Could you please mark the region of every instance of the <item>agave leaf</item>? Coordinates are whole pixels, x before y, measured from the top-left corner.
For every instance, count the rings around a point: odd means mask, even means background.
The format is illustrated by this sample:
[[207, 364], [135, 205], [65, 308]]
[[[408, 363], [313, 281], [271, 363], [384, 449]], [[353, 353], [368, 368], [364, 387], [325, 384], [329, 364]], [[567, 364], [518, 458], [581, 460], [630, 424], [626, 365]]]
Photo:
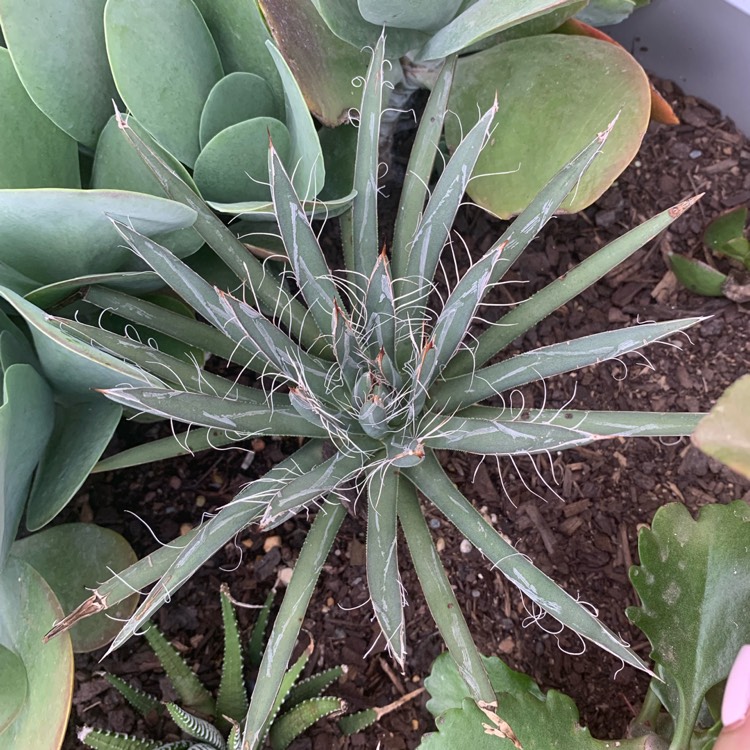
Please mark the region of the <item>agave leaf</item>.
[[[454, 374], [463, 363], [467, 372], [483, 364], [554, 311], [579, 294], [621, 263], [666, 228], [696, 202], [700, 196], [684, 201], [657, 215], [613, 241], [567, 272], [563, 278], [558, 278], [502, 316], [498, 323], [480, 335], [476, 344], [469, 352], [461, 354], [462, 362], [451, 363], [448, 373]], [[507, 269], [507, 264], [502, 262], [503, 270]]]
[[383, 72], [385, 49], [385, 37], [381, 35], [374, 50], [364, 82], [360, 109], [353, 185], [356, 192], [352, 205], [351, 220], [354, 233], [351, 238], [353, 244], [345, 243], [344, 250], [347, 268], [353, 271], [352, 281], [364, 289], [364, 282], [374, 268], [378, 257], [377, 192], [380, 123], [383, 105]]
[[215, 136], [226, 128], [257, 117], [283, 120], [283, 108], [267, 82], [259, 76], [252, 73], [240, 72], [233, 72], [218, 81], [209, 93], [201, 115], [199, 136], [201, 149]]
[[38, 748], [42, 750], [57, 750], [62, 744], [67, 727], [72, 698], [73, 678], [73, 655], [70, 639], [67, 635], [42, 648], [40, 642], [43, 633], [63, 612], [52, 590], [43, 579], [29, 564], [10, 556], [0, 570], [0, 599], [3, 603], [3, 616], [0, 620], [0, 645], [17, 655], [23, 662], [28, 684], [28, 691], [25, 702], [13, 721], [0, 735], [0, 744], [5, 748]]
[[257, 3], [240, 0], [194, 0], [202, 15], [215, 41], [226, 73], [242, 71], [260, 76], [269, 84], [277, 101], [281, 101], [283, 90], [276, 67], [265, 45], [271, 36]]
[[428, 187], [438, 149], [456, 65], [456, 57], [450, 57], [443, 65], [431, 92], [420, 121], [404, 178], [394, 231], [392, 259], [394, 276], [399, 279], [407, 273], [408, 248], [418, 227], [428, 191]]
[[727, 280], [727, 275], [699, 260], [682, 256], [674, 253], [669, 255], [669, 260], [671, 268], [680, 283], [691, 292], [705, 296], [724, 296], [724, 285]]
[[246, 718], [242, 745], [250, 750], [257, 750], [264, 739], [267, 725], [278, 699], [280, 687], [306, 611], [316, 583], [331, 546], [345, 515], [344, 507], [339, 503], [328, 504], [317, 514], [303, 546], [278, 614], [262, 661]]
[[288, 712], [274, 721], [271, 727], [269, 737], [273, 750], [284, 750], [298, 737], [311, 726], [324, 717], [340, 713], [346, 709], [346, 704], [342, 699], [333, 697], [316, 697], [307, 700], [295, 706]]
[[497, 95], [502, 107], [492, 139], [478, 159], [473, 178], [467, 188], [470, 197], [481, 206], [502, 218], [508, 218], [522, 211], [555, 173], [588, 142], [592, 133], [603, 131], [609, 122], [620, 113], [618, 125], [602, 149], [602, 155], [586, 173], [560, 209], [566, 213], [579, 211], [597, 199], [635, 156], [648, 123], [650, 110], [650, 91], [648, 81], [640, 65], [623, 49], [608, 43], [581, 37], [549, 34], [523, 38], [500, 44], [459, 61], [449, 106], [458, 116], [446, 121], [446, 141], [451, 151], [456, 148], [464, 131], [477, 120], [477, 105], [484, 110]]
[[279, 51], [271, 42], [267, 40], [266, 45], [277, 68], [283, 84], [286, 109], [286, 121], [291, 137], [291, 145], [290, 164], [292, 168], [292, 179], [295, 190], [303, 201], [313, 199], [321, 190], [325, 182], [325, 168], [322, 151], [314, 123], [298, 85], [288, 65]]
[[[164, 0], [156, 5], [146, 0], [109, 0], [105, 8], [104, 23], [107, 51], [113, 76], [119, 93], [130, 111], [167, 149], [188, 166], [193, 167], [200, 150], [198, 133], [202, 109], [212, 87], [224, 75], [216, 46], [200, 13], [191, 0]], [[170, 81], [166, 88], [162, 81]]]
[[4, 36], [23, 84], [36, 105], [55, 125], [74, 139], [93, 149], [100, 133], [111, 113], [111, 102], [117, 94], [107, 60], [102, 20], [105, 0], [1, 0], [0, 17]]
[[216, 715], [223, 724], [227, 724], [225, 716], [238, 722], [244, 717], [248, 707], [247, 693], [243, 673], [244, 662], [242, 645], [236, 616], [227, 587], [223, 585], [221, 591], [221, 599], [222, 617], [224, 632], [224, 649], [221, 674], [221, 679], [216, 701]]
[[398, 514], [409, 548], [411, 557], [431, 613], [446, 644], [453, 661], [473, 697], [478, 700], [494, 701], [494, 693], [481, 659], [434, 545], [413, 487], [402, 481], [399, 496]]
[[354, 83], [358, 76], [364, 76], [367, 66], [367, 58], [360, 47], [354, 47], [338, 38], [328, 27], [312, 3], [286, 0], [260, 0], [259, 4], [276, 43], [299, 85], [308, 107], [315, 117], [329, 127], [335, 127], [348, 120], [350, 110], [360, 105], [361, 92]]
[[646, 665], [628, 646], [593, 615], [590, 610], [569, 595], [505, 541], [502, 537], [473, 507], [447, 477], [434, 454], [430, 450], [421, 463], [404, 470], [406, 476], [458, 529], [483, 554], [528, 598], [561, 623], [628, 664], [646, 672], [652, 674]]
[[455, 417], [447, 419], [443, 424], [442, 431], [449, 432], [458, 427], [463, 419], [470, 421], [476, 419], [491, 421], [496, 420], [517, 423], [536, 423], [584, 431], [603, 437], [623, 436], [632, 437], [673, 437], [690, 435], [705, 415], [698, 413], [619, 411], [585, 411], [566, 409], [550, 409], [518, 410], [479, 406], [474, 406], [463, 410]]
[[22, 294], [28, 301], [37, 307], [48, 310], [57, 306], [82, 289], [94, 285], [99, 285], [136, 294], [147, 294], [164, 288], [164, 283], [158, 275], [149, 271], [132, 271], [89, 275], [77, 277], [41, 286], [36, 281], [28, 291], [20, 290], [11, 284], [5, 284], [18, 294]]
[[35, 475], [28, 501], [26, 525], [30, 531], [35, 531], [46, 525], [64, 508], [81, 486], [107, 446], [121, 418], [122, 408], [103, 399], [87, 400], [83, 402], [56, 404], [54, 429], [47, 443]]
[[196, 183], [206, 200], [229, 203], [243, 201], [267, 201], [269, 197], [268, 178], [268, 139], [273, 142], [284, 160], [289, 159], [292, 146], [289, 132], [284, 124], [271, 117], [256, 117], [229, 126], [213, 137], [202, 150], [196, 161], [194, 174]]
[[[232, 203], [210, 202], [209, 205], [218, 212], [232, 216], [241, 217], [247, 221], [262, 222], [274, 220], [273, 204], [270, 200]], [[303, 203], [303, 210], [310, 219], [327, 219], [339, 216], [350, 208], [356, 194], [355, 190], [341, 197], [328, 200], [310, 200]]]
[[698, 424], [692, 437], [693, 443], [705, 453], [720, 461], [744, 476], [750, 478], [750, 426], [747, 419], [748, 409], [750, 402], [750, 375], [745, 375], [727, 389], [706, 417]]
[[[83, 300], [132, 322], [160, 332], [178, 340], [212, 353], [229, 361], [245, 366], [250, 366], [253, 361], [253, 357], [237, 347], [236, 343], [217, 329], [155, 304], [108, 288], [93, 286], [86, 290]], [[90, 326], [85, 327], [72, 321], [61, 322], [61, 319], [55, 319], [59, 326], [66, 327], [74, 335], [99, 343], [106, 349], [115, 348], [113, 340], [103, 331], [98, 332]], [[141, 363], [140, 359], [136, 360], [134, 351], [127, 354], [126, 359]], [[180, 362], [180, 372], [182, 377], [186, 377], [185, 362]], [[260, 367], [261, 363], [256, 360], [255, 364]]]
[[[744, 614], [750, 604], [750, 581], [736, 573], [745, 565], [750, 537], [750, 510], [745, 502], [737, 501], [728, 505], [710, 505], [702, 508], [696, 522], [682, 504], [668, 504], [656, 512], [650, 530], [644, 528], [639, 535], [640, 566], [631, 568], [630, 578], [641, 600], [641, 607], [627, 609], [628, 617], [647, 635], [652, 646], [652, 657], [663, 669], [662, 675], [669, 688], [677, 692], [679, 705], [667, 705], [675, 721], [674, 745], [684, 745], [690, 737], [703, 699], [708, 689], [725, 679], [741, 646], [750, 640], [750, 624]], [[689, 619], [680, 615], [690, 611]]]
[[[295, 478], [297, 472], [308, 472], [320, 461], [321, 447], [319, 441], [311, 441], [286, 460], [280, 463], [260, 479], [253, 482], [241, 493], [241, 501], [229, 503], [209, 521], [201, 526], [186, 544], [173, 555], [163, 554], [160, 561], [168, 563], [167, 569], [149, 580], [159, 580], [111, 644], [108, 653], [114, 650], [136, 633], [160, 606], [173, 595], [175, 591], [189, 579], [198, 568], [226, 543], [261, 515], [267, 502]], [[98, 591], [101, 600], [101, 587]]]
[[247, 652], [250, 663], [253, 667], [258, 667], [262, 660], [267, 628], [276, 591], [272, 588], [267, 595], [263, 605], [260, 610], [247, 645]]
[[0, 498], [0, 571], [4, 566], [26, 504], [27, 496], [33, 473], [42, 455], [53, 429], [53, 417], [54, 411], [53, 394], [45, 381], [30, 364], [13, 364], [3, 374], [3, 401], [0, 407], [0, 445], [2, 449], [0, 456], [0, 468], [2, 480]]
[[[31, 565], [45, 580], [53, 590], [64, 611], [70, 610], [79, 604], [90, 588], [110, 571], [124, 568], [136, 562], [136, 556], [131, 547], [121, 535], [93, 524], [73, 523], [54, 526], [18, 541], [12, 546], [11, 555]], [[122, 619], [131, 616], [137, 603], [137, 595], [132, 595], [107, 615], [101, 614], [75, 626], [70, 632], [74, 652], [82, 653], [96, 650], [107, 644], [118, 632]]]
[[[36, 107], [19, 79], [7, 48], [0, 48], [0, 91], [2, 95], [3, 105], [0, 115], [0, 188], [37, 188], [62, 186], [72, 188], [80, 187], [77, 147], [75, 141], [57, 127]], [[5, 22], [7, 12], [6, 3], [0, 4], [0, 18]]]
[[367, 344], [371, 359], [376, 360], [381, 351], [391, 359], [395, 360], [396, 319], [394, 293], [386, 252], [381, 252], [366, 286], [365, 307], [367, 311], [366, 329], [364, 338]]
[[563, 343], [546, 346], [513, 357], [464, 376], [454, 377], [437, 383], [429, 394], [441, 407], [443, 411], [465, 407], [498, 393], [535, 381], [622, 356], [701, 322], [704, 318], [685, 318], [672, 321], [639, 325], [578, 338]]
[[[378, 39], [384, 31], [382, 25], [372, 24], [364, 19], [355, 3], [350, 0], [312, 0], [313, 4], [332, 32], [358, 50], [369, 47], [374, 49]], [[416, 29], [401, 29], [394, 27], [388, 29], [386, 37], [386, 57], [397, 58], [402, 56], [407, 52], [418, 48], [428, 40], [428, 35]]]
[[398, 565], [397, 538], [397, 508], [399, 501], [399, 477], [395, 469], [386, 466], [382, 471], [376, 471], [369, 480], [367, 524], [367, 580], [374, 613], [385, 638], [386, 649], [403, 669], [406, 649], [403, 592], [400, 572]]
[[401, 293], [405, 299], [401, 306], [404, 315], [411, 317], [420, 315], [429, 294], [442, 249], [449, 235], [449, 231], [467, 187], [471, 173], [488, 136], [490, 124], [498, 106], [494, 104], [481, 118], [461, 142], [440, 176], [426, 207], [409, 249], [406, 275], [397, 289], [397, 298]]
[[266, 272], [262, 265], [215, 215], [202, 199], [180, 177], [168, 164], [121, 119], [119, 125], [135, 150], [149, 167], [169, 196], [193, 208], [197, 214], [194, 227], [221, 260], [231, 269], [240, 280], [248, 280], [263, 310], [273, 315], [280, 311], [281, 319], [305, 346], [315, 348], [319, 333], [313, 322], [306, 320], [305, 311], [302, 305], [291, 297], [275, 278]]
[[185, 455], [191, 455], [209, 449], [219, 449], [225, 446], [241, 441], [243, 437], [212, 428], [189, 430], [169, 437], [151, 441], [125, 450], [101, 460], [93, 468], [91, 473], [102, 473], [132, 467]]
[[311, 315], [322, 332], [330, 331], [335, 303], [340, 310], [344, 307], [317, 239], [296, 194], [295, 189], [283, 166], [282, 161], [273, 143], [268, 158], [268, 170], [270, 174], [274, 209], [285, 246], [288, 259], [292, 266], [300, 290], [306, 302]]
[[431, 60], [443, 58], [462, 50], [487, 36], [546, 14], [553, 10], [574, 4], [577, 0], [509, 0], [501, 4], [488, 0], [477, 0], [451, 21], [439, 29], [417, 53], [417, 58], [421, 60]]
[[91, 390], [96, 387], [121, 386], [125, 384], [136, 385], [160, 385], [159, 381], [136, 368], [96, 349], [65, 333], [40, 310], [9, 290], [0, 287], [0, 294], [28, 323], [35, 344], [35, 348], [47, 379], [60, 393], [73, 396], [80, 400], [87, 398], [98, 398]]

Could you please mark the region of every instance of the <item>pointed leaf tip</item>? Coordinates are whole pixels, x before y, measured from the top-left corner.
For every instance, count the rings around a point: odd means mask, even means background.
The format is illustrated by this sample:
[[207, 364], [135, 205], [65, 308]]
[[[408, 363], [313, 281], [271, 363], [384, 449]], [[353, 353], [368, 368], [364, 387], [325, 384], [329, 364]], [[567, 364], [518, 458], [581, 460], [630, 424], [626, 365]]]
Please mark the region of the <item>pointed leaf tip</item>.
[[705, 192], [703, 192], [682, 201], [668, 209], [669, 216], [673, 218], [677, 218], [699, 201], [705, 194]]

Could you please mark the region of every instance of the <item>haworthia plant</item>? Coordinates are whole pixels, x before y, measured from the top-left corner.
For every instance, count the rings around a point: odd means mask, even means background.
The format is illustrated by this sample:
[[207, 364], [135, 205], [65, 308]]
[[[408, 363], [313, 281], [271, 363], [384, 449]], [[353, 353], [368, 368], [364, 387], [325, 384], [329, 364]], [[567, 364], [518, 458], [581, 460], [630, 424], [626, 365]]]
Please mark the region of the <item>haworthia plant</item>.
[[[354, 501], [367, 510], [367, 576], [373, 608], [387, 648], [400, 665], [406, 660], [408, 639], [396, 541], [399, 525], [405, 534], [432, 614], [474, 699], [492, 701], [495, 695], [443, 572], [420, 508], [416, 489], [441, 511], [526, 597], [562, 623], [634, 667], [647, 670], [645, 663], [586, 608], [517, 552], [463, 496], [441, 468], [435, 450], [448, 449], [498, 456], [560, 450], [619, 435], [677, 436], [690, 434], [701, 415], [575, 411], [566, 405], [523, 412], [510, 406], [471, 405], [522, 385], [621, 356], [695, 325], [697, 318], [635, 326], [532, 351], [481, 367], [513, 340], [599, 278], [676, 220], [692, 201], [671, 208], [598, 253], [569, 275], [570, 284], [553, 283], [512, 318], [512, 334], [500, 342], [470, 337], [469, 328], [492, 289], [575, 186], [610, 135], [605, 129], [556, 175], [500, 238], [432, 308], [435, 276], [470, 175], [489, 136], [494, 108], [487, 110], [462, 141], [424, 203], [404, 194], [394, 229], [401, 242], [388, 253], [381, 250], [377, 214], [377, 155], [385, 47], [383, 36], [377, 43], [362, 92], [357, 139], [354, 204], [342, 221], [344, 268], [331, 269], [275, 147], [269, 146], [268, 167], [274, 209], [297, 293], [293, 299], [267, 274], [237, 260], [236, 240], [220, 223], [211, 223], [199, 199], [149, 145], [122, 122], [123, 133], [157, 176], [169, 195], [187, 201], [206, 221], [195, 226], [222, 258], [230, 259], [243, 287], [237, 297], [214, 287], [158, 243], [117, 219], [112, 222], [134, 253], [213, 327], [213, 335], [229, 359], [265, 375], [266, 390], [245, 387], [216, 375], [207, 380], [184, 364], [173, 370], [160, 355], [111, 335], [71, 327], [70, 332], [143, 369], [163, 384], [106, 388], [108, 398], [134, 409], [235, 436], [254, 434], [305, 436], [310, 439], [296, 453], [244, 489], [217, 514], [190, 534], [118, 574], [56, 628], [56, 632], [85, 615], [111, 606], [127, 592], [156, 583], [112, 645], [114, 649], [141, 628], [203, 562], [252, 522], [270, 530], [293, 515], [319, 507], [272, 631], [243, 728], [243, 749], [259, 748], [277, 705], [289, 659], [316, 581], [345, 513], [344, 504]], [[427, 107], [436, 115], [418, 129], [411, 166], [416, 183], [428, 184], [437, 148], [435, 128], [446, 112], [445, 85], [439, 85]], [[137, 299], [98, 288], [88, 300], [134, 320], [144, 311]], [[149, 308], [150, 326], [189, 343], [193, 326], [172, 326], [168, 318]], [[308, 339], [305, 324], [318, 331]], [[268, 299], [275, 285], [278, 303]]]
[[[145, 716], [152, 712], [166, 713], [190, 739], [169, 744], [86, 727], [79, 732], [79, 738], [85, 746], [101, 750], [178, 750], [234, 750], [240, 747], [240, 725], [245, 715], [252, 690], [246, 677], [244, 665], [246, 648], [242, 641], [233, 602], [227, 586], [221, 586], [221, 607], [224, 630], [224, 645], [220, 685], [215, 698], [189, 667], [175, 648], [155, 626], [149, 624], [145, 635], [180, 701], [161, 703], [157, 698], [134, 687], [114, 675], [107, 675], [107, 679], [134, 708]], [[270, 742], [273, 750], [282, 750], [317, 721], [327, 716], [337, 715], [346, 710], [346, 703], [338, 698], [321, 694], [347, 671], [345, 666], [338, 666], [300, 680], [300, 676], [312, 652], [310, 646], [286, 674], [283, 689], [275, 706], [276, 712], [269, 724]], [[251, 663], [257, 655], [249, 650], [265, 630], [273, 601], [272, 593], [260, 611], [247, 651]]]

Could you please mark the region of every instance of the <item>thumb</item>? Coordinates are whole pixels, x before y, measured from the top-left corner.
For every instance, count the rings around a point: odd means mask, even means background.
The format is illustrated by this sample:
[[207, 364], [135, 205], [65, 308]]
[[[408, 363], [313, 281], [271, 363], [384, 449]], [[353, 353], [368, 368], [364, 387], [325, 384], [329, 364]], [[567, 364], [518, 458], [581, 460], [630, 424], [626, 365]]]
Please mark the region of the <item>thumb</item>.
[[750, 645], [745, 645], [740, 650], [728, 677], [722, 703], [722, 722], [724, 726], [714, 746], [714, 750], [748, 750], [750, 746]]

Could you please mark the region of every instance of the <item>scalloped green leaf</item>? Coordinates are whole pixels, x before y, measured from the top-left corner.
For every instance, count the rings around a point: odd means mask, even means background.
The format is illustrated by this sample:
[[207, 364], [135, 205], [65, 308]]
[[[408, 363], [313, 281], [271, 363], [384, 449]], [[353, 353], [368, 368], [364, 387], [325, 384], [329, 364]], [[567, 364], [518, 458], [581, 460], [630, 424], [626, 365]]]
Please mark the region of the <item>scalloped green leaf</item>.
[[184, 163], [192, 168], [200, 151], [199, 128], [201, 113], [210, 90], [224, 74], [218, 51], [204, 20], [192, 0], [161, 0], [157, 3], [147, 0], [108, 0], [104, 15], [107, 52], [117, 89], [128, 108], [159, 142]]
[[671, 268], [680, 283], [690, 291], [705, 296], [724, 296], [723, 287], [728, 277], [716, 269], [701, 261], [676, 254], [669, 254], [669, 260]]
[[[448, 652], [444, 652], [433, 662], [429, 676], [424, 681], [425, 688], [431, 696], [426, 705], [427, 710], [435, 717], [451, 709], [461, 708], [464, 699], [471, 697], [469, 688], [461, 677], [455, 663]], [[525, 674], [511, 669], [497, 657], [481, 656], [493, 689], [497, 693], [509, 692], [514, 693], [527, 692], [539, 698], [544, 695], [532, 678]]]
[[21, 516], [24, 510], [33, 473], [42, 455], [53, 429], [54, 405], [52, 392], [43, 377], [30, 364], [12, 364], [3, 374], [3, 402], [0, 408], [0, 567], [1, 569], [15, 537]]
[[438, 732], [425, 734], [418, 748], [420, 750], [454, 750], [458, 748], [469, 747], [473, 750], [516, 750], [517, 746], [509, 739], [490, 734], [484, 730], [488, 722], [488, 717], [471, 698], [464, 698], [460, 708], [451, 708], [435, 720]]
[[0, 46], [0, 95], [2, 102], [0, 109], [0, 188], [32, 188], [60, 186], [74, 188], [80, 187], [77, 145], [74, 140], [56, 126], [35, 106], [19, 79], [7, 50]]
[[55, 125], [74, 139], [93, 149], [96, 145], [97, 139], [112, 112], [112, 100], [118, 96], [107, 60], [102, 19], [106, 0], [0, 0], [0, 20], [5, 38], [22, 82], [36, 105]]
[[3, 249], [3, 260], [19, 272], [45, 284], [94, 273], [106, 273], [121, 270], [135, 270], [133, 256], [109, 221], [110, 215], [118, 218], [142, 233], [157, 236], [192, 226], [196, 217], [195, 211], [181, 203], [149, 195], [113, 190], [93, 190], [40, 189], [36, 190], [0, 190], [0, 244]]
[[268, 160], [269, 137], [283, 161], [288, 161], [292, 151], [290, 135], [285, 125], [272, 117], [259, 117], [230, 126], [223, 130], [210, 140], [200, 154], [195, 164], [194, 179], [205, 199], [221, 203], [230, 203], [246, 201], [262, 201], [270, 199]]
[[351, 46], [333, 33], [310, 2], [289, 2], [285, 0], [259, 0], [275, 42], [282, 53], [300, 87], [310, 111], [327, 126], [334, 127], [348, 120], [350, 110], [359, 106], [361, 93], [355, 84], [355, 80], [366, 73], [368, 58], [361, 46]]
[[593, 202], [606, 190], [636, 154], [649, 120], [650, 92], [648, 81], [641, 67], [623, 48], [597, 40], [552, 34], [513, 40], [459, 60], [448, 108], [458, 116], [446, 119], [446, 140], [451, 151], [456, 149], [462, 135], [477, 121], [477, 111], [486, 111], [496, 95], [500, 104], [493, 135], [480, 156], [466, 192], [478, 204], [505, 219], [521, 212], [552, 177], [619, 114], [618, 122], [599, 155], [561, 206], [561, 213], [576, 212]]
[[[136, 562], [137, 558], [127, 541], [119, 534], [93, 524], [73, 523], [55, 526], [18, 541], [13, 545], [11, 554], [29, 564], [48, 582], [65, 612], [71, 611], [86, 598], [89, 591], [112, 570], [121, 570]], [[139, 597], [135, 594], [116, 606], [106, 614], [102, 612], [74, 625], [70, 632], [74, 651], [78, 653], [96, 650], [110, 642], [121, 628], [121, 620], [132, 615]]]
[[733, 239], [743, 236], [748, 216], [748, 208], [745, 206], [741, 206], [725, 213], [717, 217], [710, 222], [705, 230], [703, 239], [706, 245], [713, 250], [720, 251], [723, 245]]
[[692, 436], [692, 442], [705, 453], [720, 461], [744, 476], [750, 479], [750, 421], [747, 416], [750, 412], [750, 375], [745, 375], [727, 389], [709, 413], [699, 424]]
[[17, 717], [27, 700], [28, 688], [28, 679], [25, 666], [22, 660], [16, 653], [5, 646], [0, 644], [0, 673], [2, 677], [0, 684], [0, 736]]
[[201, 115], [199, 136], [202, 149], [210, 140], [224, 129], [236, 124], [259, 117], [265, 117], [283, 120], [283, 107], [266, 81], [258, 75], [242, 72], [233, 72], [219, 80], [210, 91]]
[[627, 615], [647, 636], [652, 646], [652, 657], [661, 667], [668, 689], [676, 690], [679, 697], [675, 717], [675, 738], [685, 742], [690, 736], [702, 701], [708, 690], [726, 677], [741, 646], [750, 641], [750, 577], [744, 574], [750, 542], [750, 506], [742, 500], [726, 505], [703, 506], [696, 521], [682, 504], [668, 504], [656, 512], [650, 529], [643, 529], [639, 536], [639, 554], [641, 565], [630, 569], [630, 578], [641, 600], [641, 606], [628, 608]]
[[12, 651], [22, 659], [28, 679], [28, 698], [13, 722], [0, 735], [0, 747], [10, 749], [59, 750], [65, 734], [72, 697], [74, 667], [70, 636], [66, 634], [43, 645], [42, 638], [54, 622], [63, 616], [63, 611], [52, 590], [40, 575], [28, 564], [11, 556], [0, 572], [0, 600], [3, 604], [0, 622], [0, 644]]

